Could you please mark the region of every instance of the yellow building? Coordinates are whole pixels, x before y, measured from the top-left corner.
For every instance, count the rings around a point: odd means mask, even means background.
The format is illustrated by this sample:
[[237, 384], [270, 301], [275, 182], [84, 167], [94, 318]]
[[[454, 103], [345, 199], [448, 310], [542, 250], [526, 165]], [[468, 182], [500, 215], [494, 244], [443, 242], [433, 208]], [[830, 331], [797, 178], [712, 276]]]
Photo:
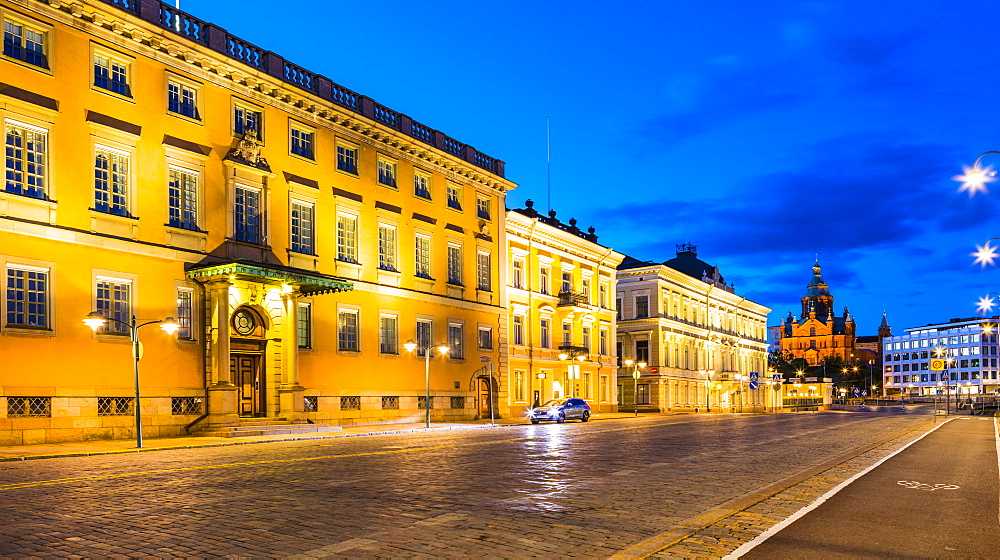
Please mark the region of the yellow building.
[[[738, 295], [732, 285], [727, 285], [718, 268], [698, 259], [695, 245], [677, 245], [677, 257], [661, 263], [624, 259], [617, 272], [618, 356], [633, 363], [619, 369], [619, 406], [631, 411], [636, 406], [639, 411], [696, 410], [759, 410], [768, 407], [766, 317], [770, 309]], [[759, 390], [749, 390], [750, 375], [755, 371], [758, 375]]]
[[506, 220], [508, 256], [507, 296], [509, 309], [508, 356], [505, 404], [514, 416], [523, 414], [532, 405], [549, 399], [573, 396], [587, 400], [595, 413], [616, 411], [614, 342], [616, 335], [615, 317], [611, 299], [615, 270], [624, 256], [599, 244], [593, 228], [582, 232], [574, 220], [564, 223], [557, 219], [555, 210], [543, 215], [533, 208], [533, 203], [528, 200], [525, 209], [508, 210]]
[[508, 321], [501, 301], [505, 192], [516, 186], [505, 179], [503, 162], [164, 3], [148, 1], [0, 1], [5, 40], [0, 62], [0, 115], [5, 137], [5, 182], [0, 194], [0, 252], [5, 284], [0, 342], [0, 445], [133, 436], [134, 385], [128, 328], [112, 322], [94, 333], [80, 321], [92, 311], [127, 323], [134, 314], [140, 322], [175, 317], [181, 329], [170, 337], [152, 325], [141, 330], [141, 410], [147, 436], [171, 435], [252, 418], [335, 424], [423, 419], [425, 359], [402, 348], [409, 338], [427, 346], [447, 344], [451, 351], [428, 361], [432, 419], [470, 418], [480, 413], [483, 361], [500, 364], [500, 330]]

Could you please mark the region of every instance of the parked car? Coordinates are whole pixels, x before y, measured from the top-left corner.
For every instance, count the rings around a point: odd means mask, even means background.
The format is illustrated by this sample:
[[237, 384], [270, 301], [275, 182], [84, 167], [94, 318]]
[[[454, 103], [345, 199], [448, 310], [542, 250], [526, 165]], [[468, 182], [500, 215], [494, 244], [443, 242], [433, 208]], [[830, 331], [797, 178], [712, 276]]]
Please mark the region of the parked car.
[[558, 423], [562, 423], [569, 419], [578, 419], [585, 423], [589, 420], [591, 413], [591, 408], [589, 404], [582, 399], [576, 398], [563, 398], [550, 400], [539, 406], [533, 408], [530, 412], [529, 417], [532, 424], [537, 424], [542, 421], [554, 421]]

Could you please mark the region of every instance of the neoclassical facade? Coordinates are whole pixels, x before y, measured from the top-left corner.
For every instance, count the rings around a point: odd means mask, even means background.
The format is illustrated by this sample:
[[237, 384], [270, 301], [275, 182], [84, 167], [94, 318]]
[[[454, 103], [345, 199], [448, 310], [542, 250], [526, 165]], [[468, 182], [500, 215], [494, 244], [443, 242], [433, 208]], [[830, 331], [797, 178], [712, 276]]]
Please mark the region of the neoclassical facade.
[[856, 324], [846, 305], [841, 315], [834, 315], [834, 298], [821, 274], [822, 269], [817, 261], [812, 268], [813, 275], [801, 300], [801, 315], [797, 318], [789, 312], [779, 325], [781, 351], [795, 358], [802, 358], [811, 366], [821, 365], [826, 358], [835, 356], [841, 358], [844, 362], [867, 361], [876, 357], [866, 351], [862, 357], [862, 351], [856, 350]]
[[506, 219], [508, 260], [507, 291], [509, 312], [507, 333], [508, 351], [505, 403], [512, 415], [523, 415], [530, 406], [554, 398], [574, 396], [587, 400], [595, 413], [616, 411], [614, 342], [616, 335], [615, 315], [612, 298], [616, 268], [623, 258], [621, 254], [599, 244], [593, 228], [583, 231], [576, 226], [576, 220], [562, 223], [553, 210], [544, 215], [535, 210], [530, 199], [524, 209], [508, 210]]
[[[503, 162], [174, 7], [156, 0], [48, 2], [0, 2], [6, 39], [0, 61], [0, 122], [4, 128], [5, 182], [0, 193], [0, 252], [5, 284], [0, 342], [0, 445], [133, 436], [132, 361], [128, 330], [116, 322], [93, 333], [80, 320], [92, 311], [126, 322], [176, 318], [181, 330], [170, 337], [153, 326], [141, 329], [141, 404], [147, 436], [169, 435], [252, 419], [339, 424], [417, 420], [429, 405], [433, 419], [472, 419], [498, 398], [505, 363], [500, 336], [508, 320], [501, 296], [505, 278], [505, 194], [516, 185], [505, 179]], [[410, 354], [402, 345], [411, 338], [422, 347], [448, 345], [445, 357], [434, 351], [426, 387], [423, 349]]]
[[619, 406], [627, 410], [637, 406], [639, 411], [698, 410], [732, 410], [737, 406], [763, 408], [769, 400], [763, 389], [753, 391], [748, 388], [750, 372], [757, 372], [764, 387], [767, 377], [767, 341], [766, 318], [770, 309], [737, 294], [733, 285], [727, 285], [718, 268], [698, 259], [695, 245], [677, 245], [676, 257], [662, 263], [625, 259], [617, 270], [618, 355], [621, 359], [647, 364], [636, 380], [633, 376], [637, 368], [623, 365], [618, 372]]

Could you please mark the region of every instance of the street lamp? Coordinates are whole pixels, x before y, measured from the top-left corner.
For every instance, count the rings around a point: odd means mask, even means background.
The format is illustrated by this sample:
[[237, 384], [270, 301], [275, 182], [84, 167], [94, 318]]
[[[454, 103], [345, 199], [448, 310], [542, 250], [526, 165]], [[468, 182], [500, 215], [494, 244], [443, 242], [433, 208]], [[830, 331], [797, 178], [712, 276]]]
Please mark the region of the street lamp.
[[567, 366], [567, 378], [572, 381], [572, 395], [582, 398], [578, 389], [577, 382], [581, 377], [581, 365], [575, 362], [583, 362], [587, 360], [589, 352], [582, 352], [579, 350], [575, 350], [570, 353], [561, 353], [557, 356], [560, 361], [565, 361], [569, 360], [573, 362]]
[[715, 373], [714, 370], [699, 370], [706, 377], [705, 384], [706, 410], [706, 412], [711, 412], [710, 407], [710, 395], [709, 391], [711, 382], [711, 376]]
[[141, 355], [141, 346], [139, 341], [138, 332], [141, 327], [153, 324], [160, 324], [160, 328], [169, 335], [173, 335], [180, 327], [173, 317], [141, 323], [141, 325], [133, 314], [129, 322], [104, 316], [100, 311], [91, 311], [83, 321], [95, 332], [109, 321], [119, 324], [127, 328], [132, 345], [133, 369], [135, 396], [135, 410], [136, 444], [137, 448], [143, 448], [140, 399], [139, 362]]
[[638, 416], [637, 389], [637, 384], [638, 380], [641, 375], [641, 371], [640, 370], [645, 368], [647, 364], [644, 362], [633, 362], [633, 360], [625, 360], [624, 363], [627, 367], [633, 367], [632, 375], [634, 379], [634, 392], [633, 396], [634, 406], [634, 412], [636, 417]]
[[410, 352], [421, 348], [424, 351], [425, 361], [425, 428], [430, 428], [430, 391], [429, 368], [430, 352], [431, 348], [435, 349], [443, 356], [451, 350], [448, 346], [443, 344], [430, 347], [419, 344], [410, 339], [403, 345], [406, 350]]
[[742, 413], [743, 398], [742, 397], [742, 381], [744, 377], [741, 373], [736, 373], [734, 376], [738, 384], [739, 406], [739, 412]]

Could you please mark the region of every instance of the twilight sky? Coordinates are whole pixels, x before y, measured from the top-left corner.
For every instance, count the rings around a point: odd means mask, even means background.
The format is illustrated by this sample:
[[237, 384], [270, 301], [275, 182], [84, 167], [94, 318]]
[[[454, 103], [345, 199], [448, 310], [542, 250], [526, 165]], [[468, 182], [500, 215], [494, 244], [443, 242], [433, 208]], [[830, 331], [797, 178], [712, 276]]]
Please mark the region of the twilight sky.
[[[674, 257], [675, 243], [694, 242], [702, 259], [718, 266], [740, 295], [773, 308], [768, 324], [775, 325], [790, 309], [796, 314], [817, 253], [838, 310], [848, 304], [862, 334], [874, 334], [885, 310], [896, 335], [904, 328], [975, 315], [977, 298], [1000, 288], [1000, 271], [972, 265], [974, 246], [1000, 234], [993, 218], [1000, 204], [1000, 192], [968, 198], [950, 178], [986, 150], [999, 150], [1000, 68], [997, 63], [999, 5], [994, 2], [832, 1], [682, 2], [674, 0], [614, 2], [525, 1], [467, 2], [377, 0], [369, 2], [181, 0], [181, 9], [507, 162], [506, 177], [521, 185], [508, 196], [508, 207], [522, 207], [529, 197], [541, 211], [546, 208], [546, 117], [551, 119], [551, 203], [563, 221], [575, 216], [582, 227], [595, 226], [601, 243], [638, 259], [661, 261]], [[1000, 165], [1000, 156], [987, 156], [984, 162]]]

